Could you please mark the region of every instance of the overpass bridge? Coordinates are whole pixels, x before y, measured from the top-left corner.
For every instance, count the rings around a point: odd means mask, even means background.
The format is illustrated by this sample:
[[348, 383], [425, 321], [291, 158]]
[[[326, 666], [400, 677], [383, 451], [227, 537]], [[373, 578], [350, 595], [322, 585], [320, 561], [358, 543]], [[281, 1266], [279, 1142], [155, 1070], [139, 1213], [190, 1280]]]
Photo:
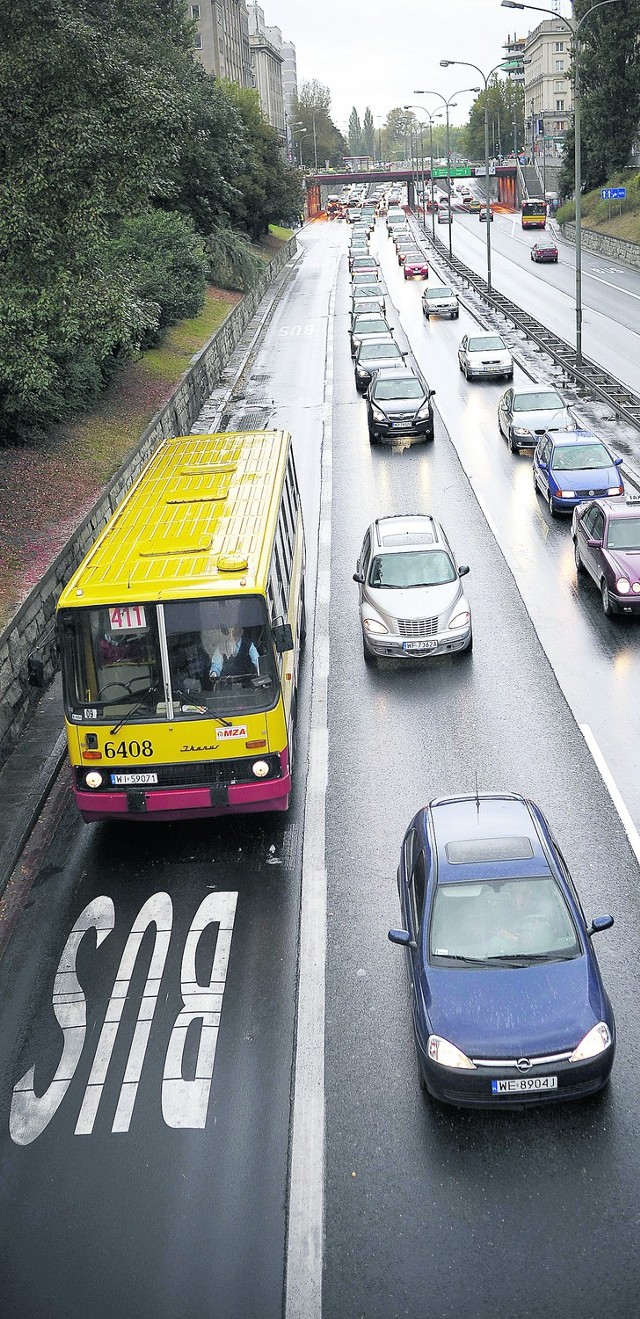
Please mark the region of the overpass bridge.
[[[409, 205], [414, 208], [416, 200], [415, 194], [418, 179], [422, 179], [423, 171], [421, 167], [418, 171], [405, 167], [381, 167], [363, 171], [327, 171], [309, 172], [305, 174], [306, 200], [306, 214], [311, 219], [326, 209], [326, 201], [329, 193], [339, 192], [345, 185], [356, 183], [374, 184], [383, 182], [387, 184], [396, 183], [406, 185]], [[506, 206], [515, 208], [519, 205], [518, 166], [515, 160], [490, 167], [490, 192], [493, 199]], [[451, 166], [451, 179], [477, 179], [484, 182], [484, 163], [475, 163], [465, 166]], [[447, 170], [438, 168], [434, 170], [434, 180], [441, 188], [447, 177]], [[431, 177], [430, 168], [424, 167], [425, 190], [430, 187]]]

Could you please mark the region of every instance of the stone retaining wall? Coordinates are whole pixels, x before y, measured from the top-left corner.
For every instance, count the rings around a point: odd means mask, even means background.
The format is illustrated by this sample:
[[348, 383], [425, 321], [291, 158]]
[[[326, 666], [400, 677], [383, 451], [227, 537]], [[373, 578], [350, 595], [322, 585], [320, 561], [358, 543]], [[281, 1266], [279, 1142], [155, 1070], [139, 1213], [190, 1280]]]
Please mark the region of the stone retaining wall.
[[[582, 247], [612, 259], [619, 260], [635, 266], [640, 266], [640, 244], [595, 231], [587, 229], [582, 225]], [[571, 242], [575, 242], [576, 225], [570, 221], [559, 225], [564, 237]]]
[[35, 586], [0, 636], [0, 767], [6, 760], [41, 696], [41, 689], [29, 681], [29, 657], [36, 649], [44, 664], [44, 681], [47, 686], [56, 671], [58, 659], [55, 637], [55, 608], [61, 590], [160, 441], [171, 436], [188, 433], [208, 396], [219, 381], [226, 364], [272, 280], [296, 253], [296, 238], [292, 237], [270, 262], [255, 288], [239, 302], [207, 343], [193, 364], [181, 379], [169, 400], [155, 416], [126, 460], [116, 473], [96, 504], [58, 555], [41, 581]]

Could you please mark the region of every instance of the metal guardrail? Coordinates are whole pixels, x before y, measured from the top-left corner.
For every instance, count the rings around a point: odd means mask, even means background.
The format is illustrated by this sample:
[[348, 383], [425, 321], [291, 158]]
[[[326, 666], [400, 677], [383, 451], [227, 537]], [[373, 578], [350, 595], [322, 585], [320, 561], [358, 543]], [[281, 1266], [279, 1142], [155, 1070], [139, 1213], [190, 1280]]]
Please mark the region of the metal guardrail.
[[602, 401], [611, 406], [617, 416], [640, 431], [640, 397], [596, 363], [584, 358], [578, 368], [575, 349], [528, 313], [494, 289], [490, 292], [485, 280], [456, 257], [450, 257], [448, 249], [440, 239], [431, 235], [417, 215], [416, 219], [424, 236], [443, 262], [447, 265], [490, 306], [503, 315], [517, 328], [553, 359], [567, 377]]

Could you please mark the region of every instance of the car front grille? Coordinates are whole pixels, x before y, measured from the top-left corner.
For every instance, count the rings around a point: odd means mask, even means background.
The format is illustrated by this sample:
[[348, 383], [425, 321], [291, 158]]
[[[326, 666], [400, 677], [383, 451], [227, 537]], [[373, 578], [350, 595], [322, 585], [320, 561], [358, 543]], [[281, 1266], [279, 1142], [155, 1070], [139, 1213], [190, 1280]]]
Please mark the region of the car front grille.
[[407, 638], [416, 638], [431, 637], [437, 635], [438, 631], [438, 616], [424, 619], [398, 619], [398, 628], [400, 636]]

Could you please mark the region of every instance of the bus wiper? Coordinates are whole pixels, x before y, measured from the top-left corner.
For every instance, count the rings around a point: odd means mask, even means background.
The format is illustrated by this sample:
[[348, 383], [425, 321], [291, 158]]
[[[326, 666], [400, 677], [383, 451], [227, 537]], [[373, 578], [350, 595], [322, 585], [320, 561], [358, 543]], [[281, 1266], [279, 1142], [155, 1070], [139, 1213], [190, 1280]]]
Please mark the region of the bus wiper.
[[148, 698], [159, 689], [159, 684], [155, 683], [143, 692], [134, 705], [130, 707], [114, 727], [109, 730], [111, 736], [115, 735], [120, 729], [131, 717], [144, 706]]

